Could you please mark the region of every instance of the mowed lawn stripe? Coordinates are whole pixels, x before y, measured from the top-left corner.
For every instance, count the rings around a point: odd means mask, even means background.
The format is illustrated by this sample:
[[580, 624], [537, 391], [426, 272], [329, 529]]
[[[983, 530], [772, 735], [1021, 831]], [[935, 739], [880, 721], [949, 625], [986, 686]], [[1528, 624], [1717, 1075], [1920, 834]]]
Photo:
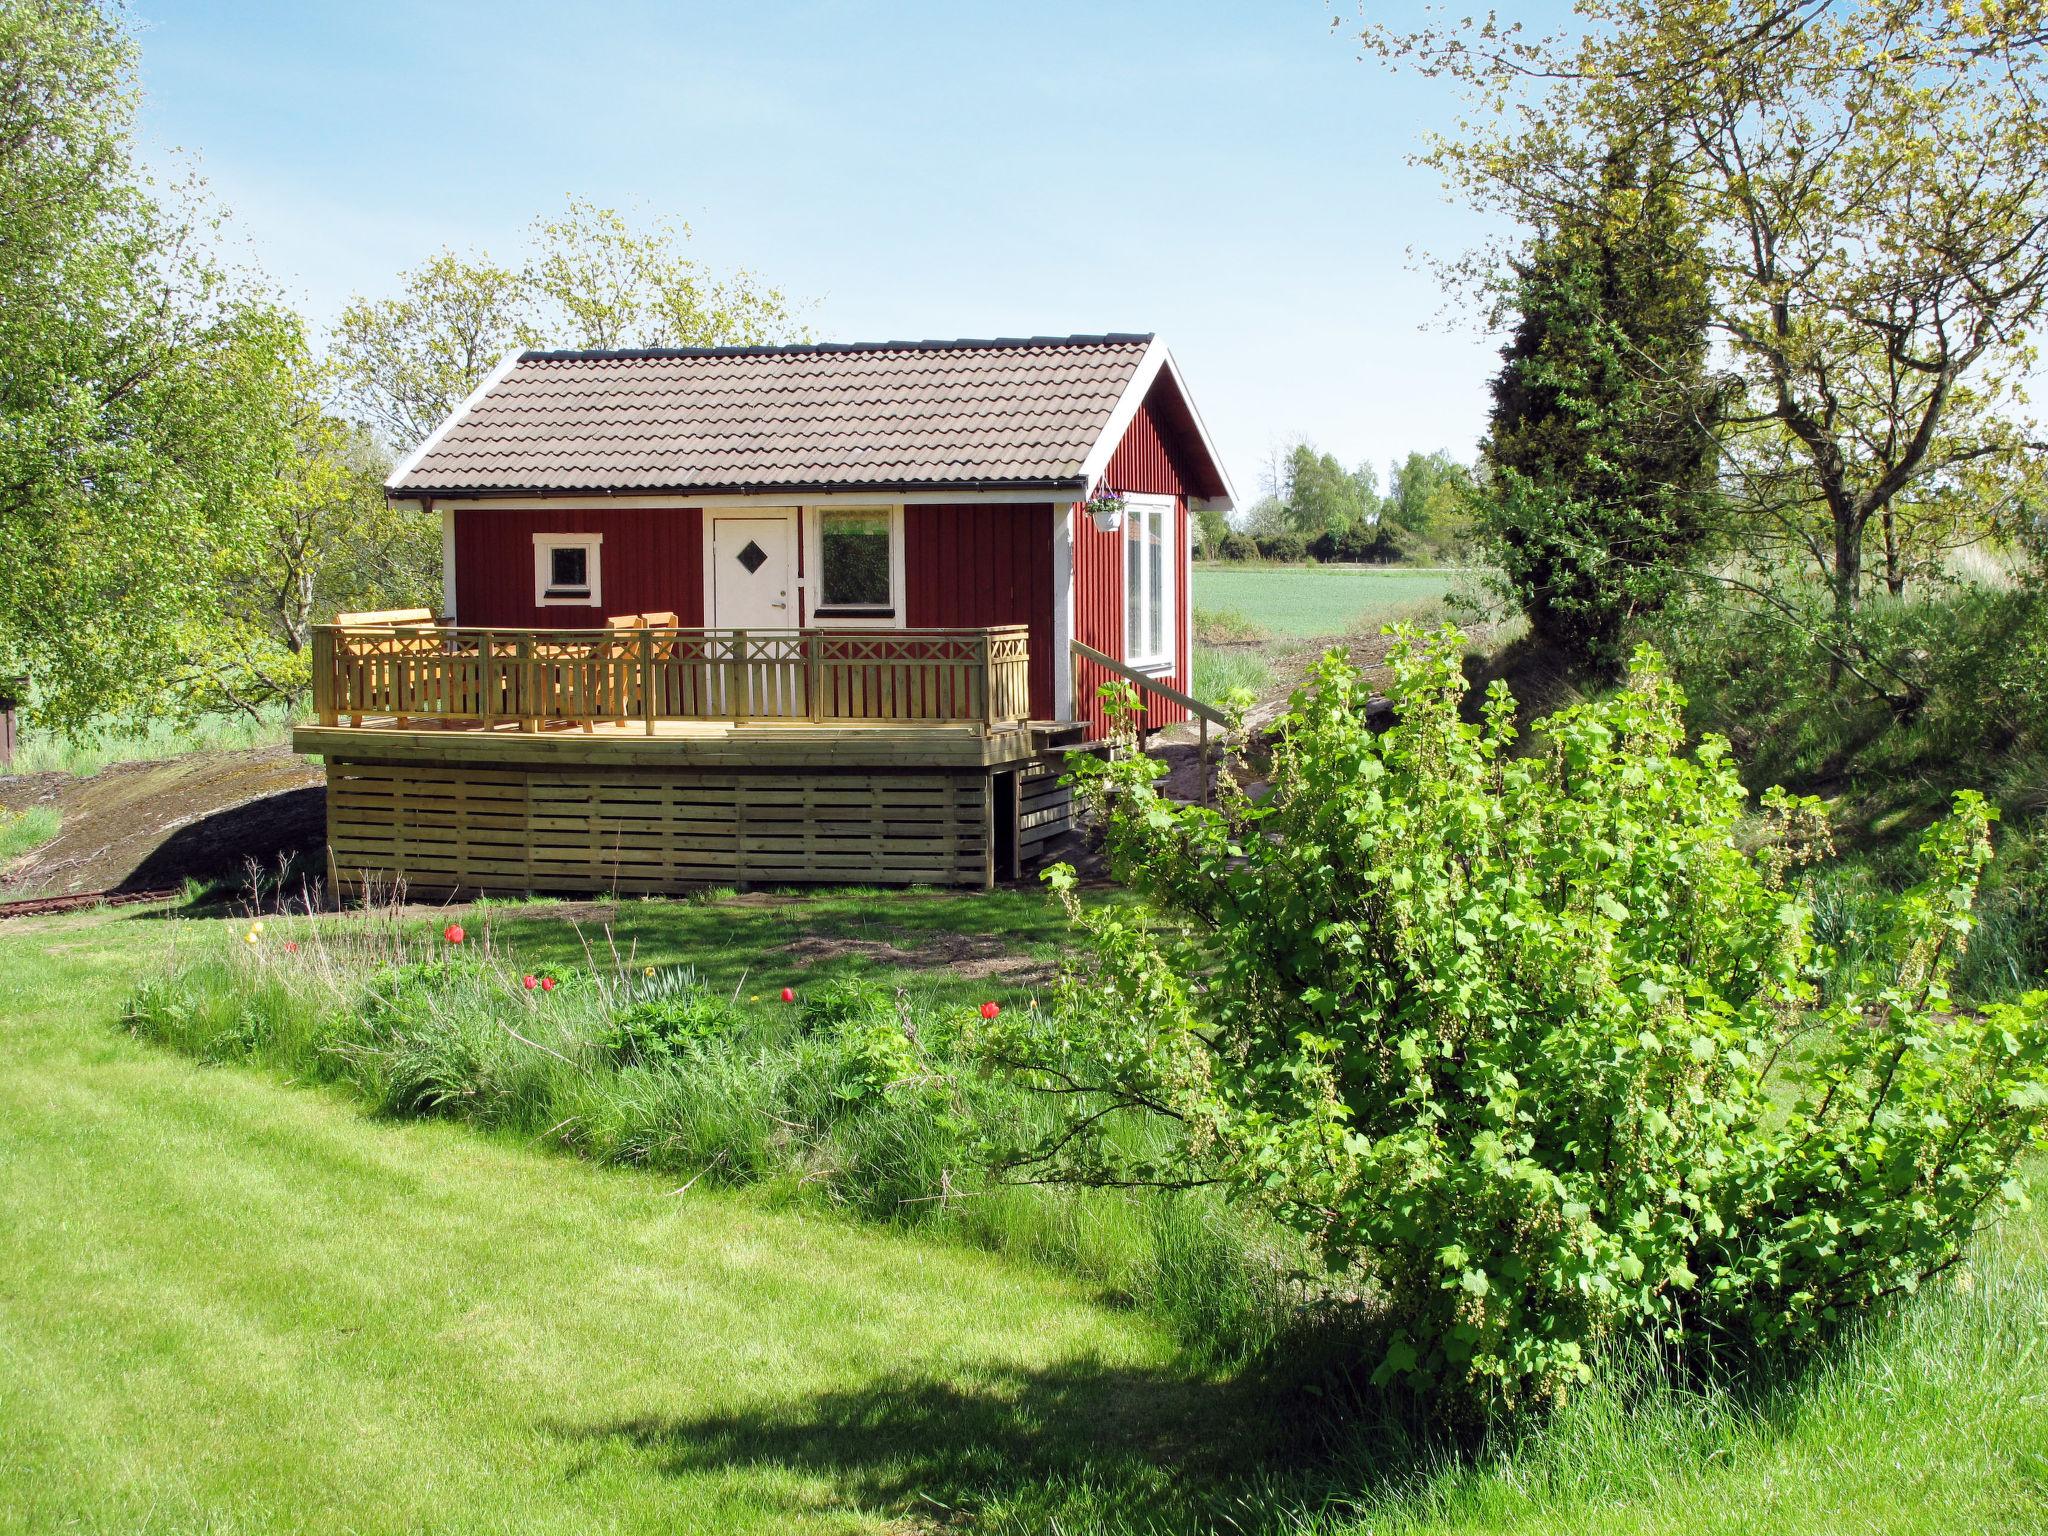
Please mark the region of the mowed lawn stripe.
[[[900, 1467], [870, 1435], [846, 1450], [779, 1458], [774, 1447], [817, 1439], [816, 1402], [885, 1401], [905, 1383], [938, 1383], [967, 1398], [1040, 1374], [1113, 1383], [1126, 1371], [1155, 1379], [1172, 1357], [1162, 1334], [1046, 1274], [977, 1253], [697, 1190], [486, 1139], [449, 1125], [372, 1122], [333, 1094], [292, 1088], [256, 1073], [202, 1068], [114, 1034], [110, 1010], [148, 944], [133, 923], [99, 920], [0, 938], [0, 1050], [0, 1222], [7, 1254], [1, 1275], [0, 1526], [18, 1530], [831, 1530], [881, 1528], [902, 1502], [928, 1448], [905, 1444]], [[725, 1456], [689, 1455], [690, 1425], [724, 1426]]]

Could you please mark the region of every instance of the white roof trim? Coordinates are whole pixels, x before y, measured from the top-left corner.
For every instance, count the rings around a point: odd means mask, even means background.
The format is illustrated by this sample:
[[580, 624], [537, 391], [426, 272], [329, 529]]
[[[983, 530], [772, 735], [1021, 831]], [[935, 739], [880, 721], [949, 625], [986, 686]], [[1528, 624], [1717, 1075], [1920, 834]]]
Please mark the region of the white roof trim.
[[1178, 390], [1196, 430], [1201, 447], [1210, 460], [1224, 487], [1224, 497], [1202, 499], [1206, 504], [1228, 512], [1236, 505], [1235, 490], [1226, 466], [1166, 345], [1155, 335], [1111, 415], [1108, 424], [1083, 463], [1080, 472], [1091, 495], [1107, 468], [1108, 463], [1143, 405], [1144, 399], [1161, 372], [1165, 370]]
[[[462, 403], [407, 455], [395, 467], [384, 483], [388, 493], [400, 490], [400, 483], [422, 460], [518, 363], [523, 349], [515, 348], [504, 355]], [[431, 490], [416, 490], [410, 494], [415, 500], [433, 496]]]

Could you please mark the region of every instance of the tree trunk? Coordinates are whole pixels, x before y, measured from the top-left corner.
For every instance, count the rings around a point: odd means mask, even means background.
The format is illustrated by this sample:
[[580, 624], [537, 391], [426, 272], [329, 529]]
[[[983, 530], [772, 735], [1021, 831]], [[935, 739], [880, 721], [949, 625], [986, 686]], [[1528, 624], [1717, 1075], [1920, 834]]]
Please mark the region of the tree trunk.
[[1881, 526], [1885, 560], [1885, 581], [1888, 592], [1895, 599], [1903, 595], [1907, 578], [1904, 554], [1899, 537], [1896, 520], [1888, 503], [1881, 517]]
[[1834, 508], [1834, 548], [1833, 595], [1835, 639], [1835, 654], [1830, 658], [1829, 687], [1839, 686], [1844, 669], [1843, 664], [1853, 645], [1855, 615], [1861, 594], [1864, 519], [1839, 499], [1831, 497]]

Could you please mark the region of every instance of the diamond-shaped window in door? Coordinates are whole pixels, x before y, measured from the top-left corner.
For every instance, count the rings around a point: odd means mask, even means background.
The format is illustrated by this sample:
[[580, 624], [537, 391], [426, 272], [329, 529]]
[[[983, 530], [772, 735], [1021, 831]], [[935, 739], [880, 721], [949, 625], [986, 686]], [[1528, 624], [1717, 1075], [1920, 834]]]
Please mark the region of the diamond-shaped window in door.
[[754, 541], [750, 541], [738, 552], [736, 557], [749, 574], [755, 573], [768, 559], [766, 553]]

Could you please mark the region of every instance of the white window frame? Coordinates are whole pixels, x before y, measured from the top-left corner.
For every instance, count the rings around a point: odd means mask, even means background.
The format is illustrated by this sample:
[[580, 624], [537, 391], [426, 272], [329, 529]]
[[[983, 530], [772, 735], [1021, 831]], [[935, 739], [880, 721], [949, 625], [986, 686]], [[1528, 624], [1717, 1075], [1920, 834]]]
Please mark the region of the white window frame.
[[[1119, 549], [1118, 579], [1121, 597], [1125, 664], [1138, 670], [1156, 673], [1173, 671], [1177, 663], [1177, 603], [1183, 547], [1176, 535], [1177, 503], [1175, 497], [1150, 494], [1124, 494], [1125, 507], [1123, 537]], [[1144, 635], [1149, 627], [1149, 580], [1140, 579], [1137, 605], [1133, 606], [1129, 580], [1130, 549], [1134, 540], [1140, 549], [1149, 549], [1160, 564], [1160, 603], [1165, 613], [1161, 628], [1164, 650], [1153, 654], [1134, 642], [1134, 637]], [[1146, 546], [1140, 538], [1143, 522], [1154, 515], [1161, 519], [1158, 542]]]
[[[533, 533], [534, 559], [534, 603], [538, 607], [559, 606], [602, 607], [602, 566], [601, 557], [602, 533]], [[589, 593], [585, 596], [549, 595], [551, 581], [553, 551], [562, 548], [580, 548], [585, 551]]]
[[[803, 584], [805, 601], [804, 622], [808, 627], [859, 629], [905, 629], [906, 598], [904, 513], [902, 503], [874, 500], [837, 502], [804, 506]], [[890, 615], [819, 615], [822, 587], [822, 529], [825, 513], [886, 511], [889, 515], [890, 555]]]

